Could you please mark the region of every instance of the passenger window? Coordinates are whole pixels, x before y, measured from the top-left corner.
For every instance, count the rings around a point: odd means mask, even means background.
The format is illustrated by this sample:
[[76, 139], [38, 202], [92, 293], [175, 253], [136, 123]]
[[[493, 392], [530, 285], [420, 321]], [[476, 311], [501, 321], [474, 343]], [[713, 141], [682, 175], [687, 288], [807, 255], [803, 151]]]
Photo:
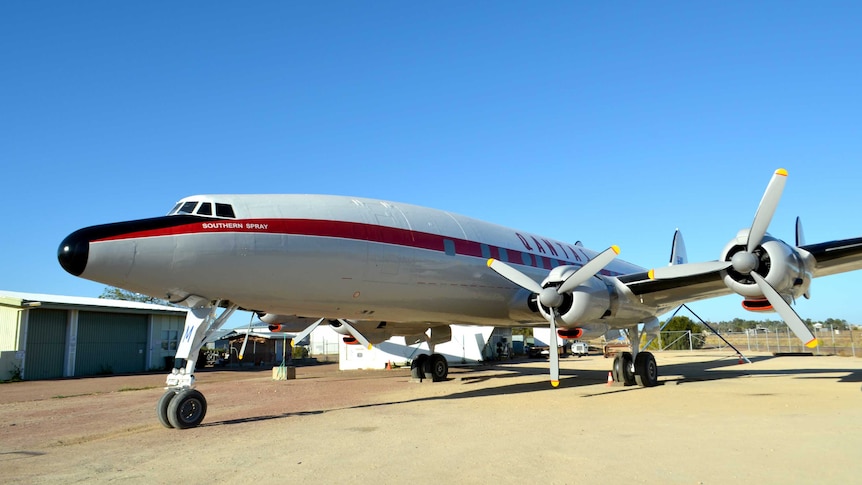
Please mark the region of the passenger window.
[[227, 204], [216, 203], [216, 214], [218, 217], [231, 218], [236, 218], [235, 214], [231, 205]]
[[456, 254], [456, 249], [455, 244], [453, 240], [445, 239], [444, 240], [444, 253], [450, 256], [455, 256]]
[[203, 202], [200, 206], [197, 211], [198, 216], [199, 215], [206, 215], [210, 216], [213, 214], [212, 209], [212, 204], [208, 202]]
[[183, 204], [181, 208], [177, 211], [177, 213], [186, 214], [191, 214], [195, 211], [194, 210], [197, 205], [197, 201], [191, 201]]

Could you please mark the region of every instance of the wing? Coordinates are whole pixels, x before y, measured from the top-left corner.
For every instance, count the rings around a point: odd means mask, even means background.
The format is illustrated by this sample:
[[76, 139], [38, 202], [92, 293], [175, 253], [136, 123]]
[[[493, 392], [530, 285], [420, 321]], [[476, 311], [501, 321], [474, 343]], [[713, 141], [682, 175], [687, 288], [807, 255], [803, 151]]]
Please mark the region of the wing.
[[733, 292], [725, 285], [719, 271], [704, 273], [657, 280], [649, 278], [649, 272], [636, 273], [619, 277], [618, 280], [624, 284], [629, 290], [645, 304], [661, 308], [675, 306], [683, 303], [730, 294]]
[[847, 239], [834, 241], [800, 246], [801, 249], [810, 253], [816, 262], [814, 269], [814, 277], [820, 277], [850, 271], [862, 269], [862, 238]]

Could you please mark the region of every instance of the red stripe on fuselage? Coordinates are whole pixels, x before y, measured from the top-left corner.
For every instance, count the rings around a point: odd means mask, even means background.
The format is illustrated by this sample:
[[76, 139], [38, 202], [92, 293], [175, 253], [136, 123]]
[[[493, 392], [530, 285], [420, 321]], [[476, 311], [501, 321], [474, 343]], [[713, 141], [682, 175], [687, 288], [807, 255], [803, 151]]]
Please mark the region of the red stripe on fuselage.
[[[221, 220], [213, 219], [170, 227], [130, 232], [98, 239], [91, 242], [99, 242], [196, 234], [255, 233], [338, 238], [374, 242], [444, 252], [446, 240], [452, 242], [456, 254], [484, 258], [492, 257], [503, 261], [546, 269], [552, 269], [548, 258], [518, 250], [494, 246], [468, 240], [399, 228], [354, 222], [311, 219], [267, 219]], [[575, 263], [557, 258], [558, 263], [581, 266], [581, 263]], [[529, 254], [529, 264], [525, 264], [521, 257], [522, 253]], [[616, 274], [605, 269], [600, 274], [611, 276]], [[486, 246], [489, 250], [484, 254], [481, 246]], [[507, 257], [500, 256], [504, 250]]]

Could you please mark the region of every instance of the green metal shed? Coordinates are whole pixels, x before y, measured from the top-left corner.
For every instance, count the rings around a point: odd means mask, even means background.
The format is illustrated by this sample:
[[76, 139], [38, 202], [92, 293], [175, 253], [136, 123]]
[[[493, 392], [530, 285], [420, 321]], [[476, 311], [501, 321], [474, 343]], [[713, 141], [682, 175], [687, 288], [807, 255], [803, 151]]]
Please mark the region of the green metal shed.
[[0, 380], [19, 377], [27, 380], [139, 372], [164, 366], [164, 350], [176, 345], [172, 342], [162, 342], [164, 338], [172, 339], [184, 322], [188, 309], [127, 301], [14, 292], [0, 290]]

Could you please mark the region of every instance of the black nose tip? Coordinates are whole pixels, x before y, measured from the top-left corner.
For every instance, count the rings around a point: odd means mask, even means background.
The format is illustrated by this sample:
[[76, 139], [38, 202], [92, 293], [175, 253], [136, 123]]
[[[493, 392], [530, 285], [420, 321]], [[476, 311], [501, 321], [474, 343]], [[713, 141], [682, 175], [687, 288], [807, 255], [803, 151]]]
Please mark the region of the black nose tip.
[[58, 250], [58, 259], [61, 266], [69, 273], [75, 276], [80, 276], [84, 271], [87, 265], [89, 250], [89, 238], [84, 235], [80, 229], [66, 237], [61, 243]]

